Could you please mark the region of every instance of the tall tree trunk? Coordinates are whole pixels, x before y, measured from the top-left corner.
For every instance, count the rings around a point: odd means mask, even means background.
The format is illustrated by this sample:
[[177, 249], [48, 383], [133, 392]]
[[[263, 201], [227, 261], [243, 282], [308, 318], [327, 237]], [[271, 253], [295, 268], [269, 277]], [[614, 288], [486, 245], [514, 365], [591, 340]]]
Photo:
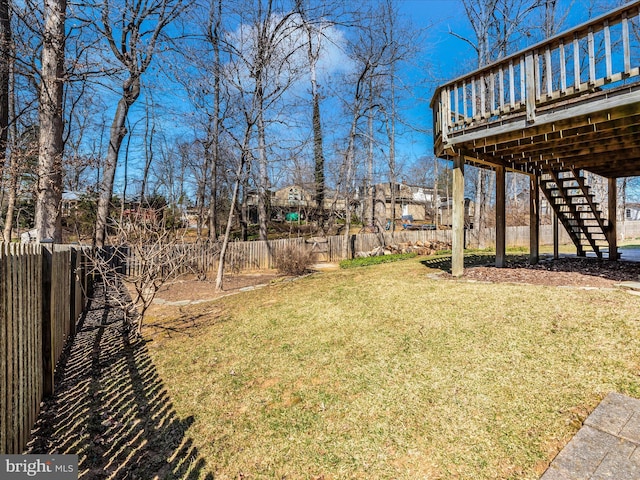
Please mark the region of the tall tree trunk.
[[5, 191], [1, 183], [4, 178], [8, 178], [9, 182], [8, 189], [7, 209], [3, 231], [4, 242], [11, 242], [14, 219], [15, 207], [17, 198], [18, 182], [19, 175], [18, 154], [15, 148], [12, 148], [9, 158], [9, 172], [6, 176], [6, 155], [7, 151], [6, 144], [10, 134], [14, 146], [17, 141], [17, 122], [12, 120], [16, 118], [15, 101], [15, 45], [11, 34], [9, 0], [0, 0], [2, 4], [2, 32], [2, 71], [3, 76], [6, 68], [7, 80], [6, 86], [3, 78], [1, 88], [6, 88], [6, 105], [4, 105], [5, 98], [1, 100], [3, 104], [2, 108], [6, 107], [6, 131], [1, 132], [6, 135], [1, 145], [0, 159], [3, 163], [0, 167], [0, 189], [4, 195]]
[[[18, 177], [17, 173], [14, 173], [13, 164], [10, 168], [9, 187], [7, 204], [7, 208], [3, 233], [4, 242], [11, 242], [13, 226], [13, 222], [17, 197], [18, 181], [17, 182]], [[12, 164], [14, 159], [12, 155]]]
[[225, 256], [230, 238], [230, 234], [233, 222], [234, 213], [238, 202], [239, 190], [243, 182], [244, 172], [247, 157], [251, 132], [250, 125], [245, 132], [242, 148], [240, 163], [237, 168], [236, 173], [236, 178], [234, 182], [232, 197], [224, 236], [221, 247], [216, 282], [216, 291], [222, 290], [223, 286], [223, 278], [225, 262]]
[[312, 69], [313, 120], [314, 156], [314, 170], [315, 190], [314, 195], [315, 203], [318, 213], [319, 228], [324, 229], [324, 216], [325, 184], [325, 161], [323, 149], [323, 139], [320, 106], [320, 98], [315, 77], [315, 64], [313, 64]]
[[368, 145], [367, 158], [367, 174], [365, 184], [365, 190], [364, 194], [366, 199], [365, 204], [366, 206], [364, 216], [365, 224], [373, 226], [376, 225], [373, 180], [374, 146], [373, 103], [373, 84], [371, 76], [369, 79], [369, 106], [367, 114]]
[[39, 121], [40, 123], [38, 181], [35, 220], [38, 241], [49, 238], [56, 242], [62, 242], [62, 234], [60, 208], [62, 195], [63, 116], [63, 104], [65, 37], [66, 0], [44, 0], [45, 25], [44, 25], [41, 76]]
[[0, 181], [3, 177], [3, 173], [6, 159], [9, 119], [10, 91], [11, 75], [13, 61], [13, 44], [10, 19], [10, 15], [9, 0], [0, 0]]
[[239, 188], [241, 181], [242, 170], [244, 166], [244, 155], [237, 172], [238, 176], [234, 183], [230, 209], [227, 222], [220, 253], [215, 287], [216, 291], [221, 291], [223, 288], [223, 277], [225, 265], [225, 257], [230, 237], [233, 220], [233, 214], [237, 201]]
[[153, 148], [155, 132], [155, 121], [150, 126], [150, 120], [152, 120], [151, 110], [152, 106], [146, 104], [145, 134], [145, 161], [141, 183], [140, 198], [140, 205], [146, 205], [147, 189], [148, 179], [151, 165], [152, 165], [154, 157], [154, 150]]
[[396, 121], [395, 92], [394, 67], [392, 63], [390, 76], [391, 88], [391, 107], [390, 128], [388, 129], [389, 147], [389, 176], [392, 187], [391, 192], [391, 212], [392, 210], [391, 227], [392, 231], [395, 231], [396, 201], [396, 191], [395, 186], [397, 183], [396, 169], [395, 152], [395, 135]]
[[319, 227], [324, 233], [325, 225], [324, 209], [325, 191], [325, 161], [323, 149], [323, 140], [320, 105], [320, 94], [317, 79], [317, 63], [319, 59], [320, 47], [319, 40], [317, 45], [314, 47], [314, 28], [307, 17], [305, 3], [300, 0], [296, 0], [296, 9], [303, 21], [303, 25], [307, 38], [307, 59], [309, 63], [312, 104], [312, 120], [313, 142], [314, 168], [314, 192], [315, 214]]
[[[208, 239], [211, 241], [217, 241], [218, 221], [217, 194], [218, 182], [217, 183], [219, 154], [218, 139], [215, 139], [211, 154], [212, 154], [209, 187], [209, 198], [208, 231]], [[218, 128], [216, 125], [214, 128]]]
[[480, 237], [481, 233], [483, 217], [483, 212], [482, 212], [484, 201], [484, 191], [485, 187], [483, 184], [484, 177], [482, 168], [477, 168], [476, 184], [475, 189], [474, 223], [473, 227], [475, 234], [477, 245], [479, 247], [481, 241]]
[[360, 108], [358, 103], [354, 108], [354, 112], [348, 140], [348, 145], [345, 158], [346, 163], [344, 184], [345, 214], [344, 246], [343, 253], [344, 258], [348, 258], [355, 252], [350, 252], [350, 238], [351, 218], [352, 214], [351, 210], [352, 190], [352, 179], [354, 167], [355, 151], [355, 143], [357, 132], [357, 126]]
[[258, 162], [259, 174], [258, 197], [259, 233], [259, 239], [263, 241], [267, 241], [268, 209], [267, 205], [268, 197], [268, 189], [269, 181], [267, 164], [266, 147], [265, 128], [262, 107], [258, 107], [259, 109], [257, 119], [258, 151]]
[[[122, 199], [121, 199], [119, 223], [122, 224], [124, 218], [124, 214], [126, 201], [128, 182], [129, 153], [130, 152], [131, 136], [130, 134], [127, 139], [125, 150], [124, 159], [124, 175], [123, 182]], [[128, 131], [133, 131], [129, 122], [129, 126]]]
[[314, 198], [316, 207], [318, 214], [318, 226], [324, 230], [324, 216], [323, 212], [324, 208], [325, 190], [325, 161], [323, 149], [323, 140], [321, 116], [320, 105], [320, 95], [317, 82], [317, 74], [316, 69], [317, 55], [314, 56], [311, 30], [308, 26], [308, 53], [310, 65], [311, 88], [313, 108], [312, 118], [313, 138], [314, 166], [314, 173], [315, 187]]
[[210, 162], [210, 155], [206, 146], [203, 153], [204, 160], [201, 175], [197, 180], [196, 202], [197, 212], [197, 221], [196, 230], [197, 240], [199, 241], [203, 239], [203, 229], [207, 220], [206, 215], [207, 210], [205, 206]]
[[220, 40], [220, 32], [222, 16], [222, 0], [218, 0], [217, 7], [215, 14], [215, 21], [211, 21], [212, 40], [214, 55], [214, 87], [213, 112], [211, 138], [212, 145], [211, 152], [212, 156], [211, 161], [211, 173], [209, 185], [209, 221], [208, 236], [209, 240], [213, 241], [217, 240], [218, 221], [217, 200], [217, 192], [218, 186], [217, 182], [218, 164], [220, 160], [220, 150], [219, 145], [220, 137], [221, 85], [220, 87], [221, 75]]
[[110, 130], [110, 137], [105, 166], [103, 170], [103, 177], [101, 182], [97, 208], [96, 229], [96, 247], [103, 247], [105, 243], [109, 209], [112, 195], [119, 153], [123, 140], [127, 133], [126, 124], [129, 109], [138, 97], [140, 93], [140, 78], [130, 78], [123, 87], [123, 95], [119, 101]]
[[247, 182], [248, 174], [243, 180], [241, 187], [242, 187], [242, 201], [239, 210], [239, 219], [241, 233], [241, 237], [242, 241], [248, 241], [248, 233], [249, 215], [248, 208], [248, 194], [247, 196], [248, 188]]

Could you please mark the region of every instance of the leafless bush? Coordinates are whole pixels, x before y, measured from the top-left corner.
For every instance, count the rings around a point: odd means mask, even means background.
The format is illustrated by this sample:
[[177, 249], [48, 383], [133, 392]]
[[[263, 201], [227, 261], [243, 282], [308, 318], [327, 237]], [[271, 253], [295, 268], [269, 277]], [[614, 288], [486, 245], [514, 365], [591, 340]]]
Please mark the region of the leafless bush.
[[105, 291], [110, 292], [109, 300], [121, 307], [125, 312], [128, 327], [135, 328], [136, 334], [140, 334], [146, 312], [152, 303], [159, 289], [165, 284], [183, 274], [192, 272], [191, 250], [184, 241], [185, 229], [167, 228], [161, 214], [141, 219], [136, 217], [135, 221], [124, 220], [114, 226], [116, 233], [112, 238], [112, 245], [95, 251], [93, 262], [94, 272], [99, 275], [106, 287]]
[[313, 263], [312, 252], [298, 246], [288, 246], [282, 251], [276, 254], [274, 259], [276, 267], [279, 273], [289, 275], [297, 276], [308, 272]]

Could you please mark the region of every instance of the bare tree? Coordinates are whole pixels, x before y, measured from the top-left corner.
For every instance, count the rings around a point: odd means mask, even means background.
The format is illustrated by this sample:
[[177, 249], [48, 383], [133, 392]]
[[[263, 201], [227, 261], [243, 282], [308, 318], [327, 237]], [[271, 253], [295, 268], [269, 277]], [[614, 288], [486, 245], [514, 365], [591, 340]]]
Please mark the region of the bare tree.
[[45, 0], [44, 5], [45, 20], [43, 38], [40, 97], [40, 126], [38, 182], [35, 223], [38, 240], [49, 238], [56, 242], [62, 242], [62, 232], [60, 210], [62, 191], [62, 173], [63, 139], [63, 100], [65, 45], [66, 0]]
[[10, 242], [12, 237], [12, 233], [17, 215], [19, 211], [19, 199], [21, 195], [28, 194], [35, 194], [34, 189], [34, 185], [38, 179], [30, 172], [37, 168], [38, 150], [38, 134], [35, 128], [28, 129], [19, 136], [14, 123], [11, 127], [11, 140], [9, 162], [9, 167], [4, 169], [7, 180], [7, 208], [3, 233], [4, 241]]
[[216, 279], [216, 290], [220, 292], [223, 288], [224, 274], [227, 248], [230, 240], [231, 230], [233, 223], [233, 219], [238, 201], [240, 187], [243, 182], [246, 175], [245, 170], [250, 154], [249, 143], [251, 139], [252, 124], [247, 124], [241, 142], [241, 152], [239, 161], [235, 171], [235, 177], [232, 190], [231, 202], [228, 216], [220, 250], [218, 268]]
[[301, 21], [302, 27], [306, 36], [306, 50], [309, 68], [311, 92], [312, 110], [313, 149], [314, 167], [314, 199], [317, 211], [316, 216], [320, 229], [324, 231], [324, 203], [326, 186], [325, 181], [325, 161], [320, 104], [321, 96], [317, 76], [317, 66], [322, 50], [321, 42], [323, 41], [322, 29], [327, 26], [326, 21], [326, 13], [323, 9], [323, 16], [321, 20], [309, 18], [307, 4], [302, 0], [296, 0], [296, 9]]
[[349, 82], [353, 87], [352, 96], [347, 102], [347, 110], [351, 117], [346, 149], [344, 155], [342, 188], [345, 201], [345, 228], [344, 232], [345, 240], [345, 257], [349, 248], [348, 240], [350, 232], [355, 168], [356, 145], [359, 134], [359, 124], [361, 119], [377, 107], [376, 96], [374, 89], [388, 64], [387, 50], [389, 46], [379, 35], [378, 25], [372, 8], [357, 20], [359, 26], [357, 34], [350, 46], [352, 59], [355, 65], [355, 69]]
[[134, 329], [136, 334], [140, 336], [147, 311], [160, 288], [180, 275], [191, 272], [195, 267], [192, 263], [189, 246], [184, 240], [186, 231], [182, 229], [169, 228], [166, 224], [166, 212], [162, 209], [138, 208], [129, 215], [114, 223], [114, 246], [95, 250], [93, 261], [93, 268], [105, 285], [105, 290], [110, 301], [122, 308], [125, 313], [128, 326]]
[[6, 160], [7, 143], [10, 117], [9, 112], [11, 72], [13, 68], [13, 57], [14, 53], [9, 3], [9, 0], [0, 0], [0, 179], [2, 179], [4, 167]]
[[211, 140], [205, 143], [205, 157], [208, 161], [210, 179], [209, 190], [209, 215], [208, 238], [213, 241], [217, 239], [218, 219], [217, 201], [218, 177], [217, 173], [221, 157], [220, 142], [222, 126], [221, 115], [221, 89], [222, 67], [220, 51], [222, 20], [222, 0], [218, 0], [216, 7], [211, 6], [208, 25], [207, 38], [212, 47], [214, 56], [213, 89], [213, 110], [211, 118], [211, 126], [207, 138]]
[[5, 157], [4, 171], [0, 172], [2, 192], [1, 199], [6, 199], [7, 210], [4, 219], [3, 236], [6, 242], [11, 241], [13, 231], [16, 225], [20, 227], [23, 222], [30, 229], [33, 225], [33, 219], [28, 211], [37, 190], [38, 157], [39, 145], [38, 109], [39, 87], [37, 81], [40, 63], [37, 58], [42, 56], [42, 44], [41, 37], [44, 30], [41, 11], [28, 2], [19, 6], [10, 1], [11, 32], [10, 45], [3, 45], [3, 53], [8, 54], [6, 68], [8, 77], [7, 94], [8, 134], [6, 147], [3, 151]]
[[146, 201], [148, 183], [150, 170], [154, 159], [154, 148], [153, 148], [156, 132], [156, 126], [155, 117], [153, 113], [154, 106], [153, 95], [149, 94], [146, 98], [145, 107], [145, 159], [140, 189], [140, 204], [145, 205]]
[[[268, 114], [298, 77], [302, 66], [298, 60], [297, 52], [303, 48], [297, 34], [299, 27], [295, 11], [283, 9], [277, 10], [276, 0], [254, 0], [252, 9], [247, 9], [244, 3], [239, 28], [227, 41], [227, 45], [232, 49], [232, 59], [229, 63], [231, 87], [239, 94], [238, 98], [244, 103], [244, 123], [251, 124], [255, 131], [257, 166], [257, 196], [259, 224], [259, 236], [261, 240], [267, 240], [267, 192], [270, 185], [267, 133]], [[247, 18], [246, 11], [250, 12]]]
[[[396, 157], [396, 148], [397, 124], [402, 121], [397, 104], [400, 95], [398, 70], [402, 63], [407, 64], [415, 57], [416, 45], [421, 43], [419, 32], [401, 20], [395, 3], [391, 0], [382, 0], [380, 10], [379, 31], [383, 38], [386, 45], [385, 74], [382, 79], [384, 84], [383, 101], [382, 110], [388, 142], [388, 160], [389, 180], [392, 185], [397, 184], [398, 163]], [[391, 226], [395, 229], [396, 195], [395, 189], [392, 188], [391, 197]]]
[[195, 38], [187, 38], [178, 53], [195, 68], [190, 69], [176, 68], [176, 77], [187, 93], [189, 101], [194, 108], [193, 123], [196, 137], [202, 148], [200, 164], [191, 165], [200, 173], [196, 198], [199, 213], [198, 228], [199, 239], [205, 226], [208, 227], [207, 238], [213, 241], [217, 240], [218, 220], [218, 172], [223, 161], [220, 145], [223, 140], [226, 105], [224, 67], [221, 56], [226, 53], [225, 32], [223, 17], [228, 13], [223, 8], [223, 0], [208, 0], [199, 8], [193, 10], [188, 20], [190, 25], [196, 25]]
[[138, 98], [141, 92], [142, 75], [147, 71], [162, 40], [161, 35], [166, 28], [180, 13], [183, 7], [182, 0], [153, 0], [142, 2], [126, 0], [117, 9], [114, 0], [105, 0], [102, 5], [101, 15], [97, 28], [104, 37], [112, 54], [124, 70], [125, 74], [122, 80], [121, 93], [110, 129], [110, 136], [98, 201], [96, 225], [96, 246], [103, 246], [105, 242], [109, 207], [111, 199], [120, 149], [126, 133], [126, 122], [129, 110]]

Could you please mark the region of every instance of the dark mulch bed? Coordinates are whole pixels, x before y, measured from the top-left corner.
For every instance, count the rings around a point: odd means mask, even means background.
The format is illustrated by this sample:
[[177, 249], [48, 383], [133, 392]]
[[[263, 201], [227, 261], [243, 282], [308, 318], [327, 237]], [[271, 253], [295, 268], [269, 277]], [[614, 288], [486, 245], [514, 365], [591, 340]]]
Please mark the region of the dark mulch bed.
[[[495, 268], [495, 256], [485, 255], [466, 257], [464, 274], [461, 278], [465, 280], [499, 283], [523, 283], [540, 285], [586, 287], [611, 288], [623, 281], [640, 281], [640, 262], [602, 260], [595, 258], [564, 257], [556, 260], [549, 258], [543, 258], [538, 265], [530, 265], [528, 257], [520, 256], [508, 256], [505, 268]], [[441, 261], [439, 266], [433, 262], [425, 262], [425, 265], [440, 268], [445, 271], [443, 278], [454, 279], [450, 274], [450, 260]]]

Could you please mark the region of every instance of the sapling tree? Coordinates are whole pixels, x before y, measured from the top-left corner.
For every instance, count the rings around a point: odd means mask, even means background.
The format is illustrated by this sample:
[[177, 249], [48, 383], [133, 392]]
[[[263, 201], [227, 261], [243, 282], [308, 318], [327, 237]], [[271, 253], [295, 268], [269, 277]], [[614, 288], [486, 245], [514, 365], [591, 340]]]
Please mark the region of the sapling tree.
[[168, 228], [166, 220], [166, 207], [161, 209], [137, 207], [126, 212], [122, 219], [114, 224], [113, 246], [95, 250], [93, 261], [94, 273], [98, 274], [104, 283], [109, 300], [123, 309], [127, 327], [132, 329], [140, 336], [147, 312], [160, 288], [183, 274], [195, 272], [205, 267], [197, 264], [199, 257], [192, 254], [193, 245], [185, 242], [186, 228]]

